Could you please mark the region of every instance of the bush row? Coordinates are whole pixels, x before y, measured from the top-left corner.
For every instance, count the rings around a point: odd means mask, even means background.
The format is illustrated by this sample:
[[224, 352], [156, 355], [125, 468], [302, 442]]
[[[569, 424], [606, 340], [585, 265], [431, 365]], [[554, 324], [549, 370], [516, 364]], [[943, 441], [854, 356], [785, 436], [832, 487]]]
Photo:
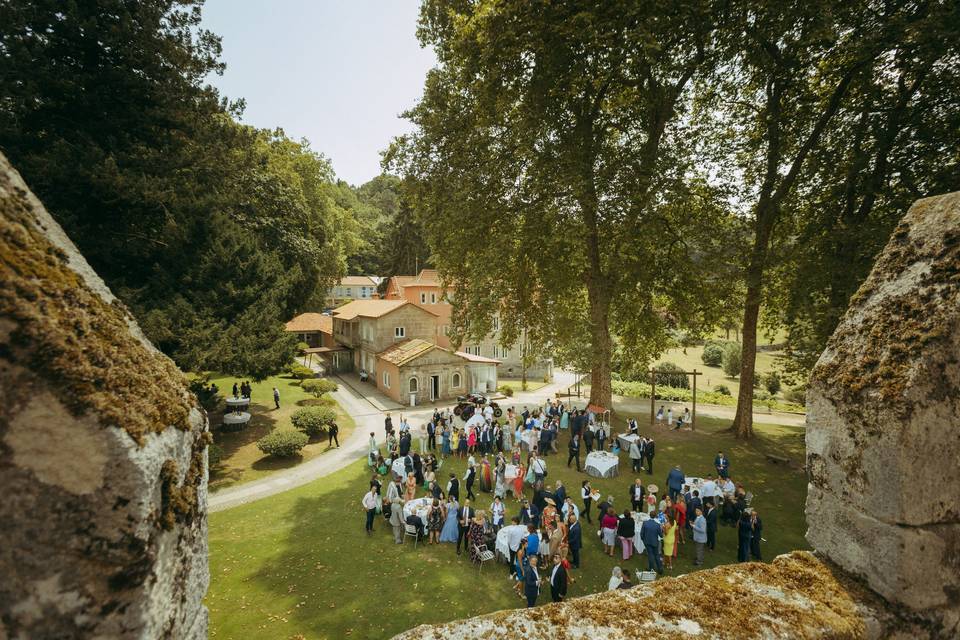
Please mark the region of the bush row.
[[[627, 382], [614, 380], [612, 384], [613, 394], [629, 397], [649, 398], [651, 391], [649, 383], [641, 382]], [[724, 388], [719, 391], [700, 391], [697, 395], [699, 402], [726, 406], [736, 406], [737, 399], [729, 394], [729, 389]], [[673, 402], [691, 402], [693, 395], [691, 390], [673, 387], [658, 386], [656, 388], [656, 399]], [[803, 405], [792, 402], [781, 402], [772, 399], [766, 391], [754, 392], [755, 401], [770, 405], [772, 409], [784, 411], [805, 411]]]

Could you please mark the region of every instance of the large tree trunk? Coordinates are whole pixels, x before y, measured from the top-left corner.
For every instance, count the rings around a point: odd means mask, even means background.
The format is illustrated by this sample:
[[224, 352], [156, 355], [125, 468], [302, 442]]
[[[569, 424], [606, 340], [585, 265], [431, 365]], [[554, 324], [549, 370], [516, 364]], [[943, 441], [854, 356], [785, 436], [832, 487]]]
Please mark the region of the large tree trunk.
[[609, 329], [609, 316], [610, 298], [609, 293], [601, 283], [594, 281], [587, 285], [590, 317], [591, 345], [591, 386], [589, 403], [599, 405], [612, 411], [611, 365], [612, 351], [612, 341]]

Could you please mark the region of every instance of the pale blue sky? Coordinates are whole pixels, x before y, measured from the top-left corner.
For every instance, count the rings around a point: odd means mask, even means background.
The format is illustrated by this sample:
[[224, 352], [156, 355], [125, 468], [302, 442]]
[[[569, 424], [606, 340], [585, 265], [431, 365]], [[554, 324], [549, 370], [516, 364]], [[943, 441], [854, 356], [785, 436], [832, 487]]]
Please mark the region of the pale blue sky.
[[203, 26], [222, 37], [225, 75], [209, 79], [228, 98], [246, 98], [247, 106], [242, 121], [258, 127], [282, 127], [290, 137], [309, 139], [313, 148], [330, 159], [338, 177], [358, 185], [380, 174], [380, 153], [393, 137], [411, 129], [409, 123], [398, 116], [402, 111], [414, 105], [421, 93], [426, 72], [436, 63], [432, 50], [421, 50], [415, 36], [418, 0], [207, 0], [203, 8]]

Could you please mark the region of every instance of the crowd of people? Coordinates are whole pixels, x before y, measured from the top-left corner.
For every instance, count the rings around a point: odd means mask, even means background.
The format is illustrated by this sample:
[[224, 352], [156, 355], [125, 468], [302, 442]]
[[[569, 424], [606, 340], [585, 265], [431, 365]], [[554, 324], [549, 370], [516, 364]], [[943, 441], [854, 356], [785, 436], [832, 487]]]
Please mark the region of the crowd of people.
[[[483, 563], [485, 552], [496, 548], [497, 533], [506, 525], [515, 525], [504, 531], [510, 556], [505, 558], [518, 595], [534, 607], [542, 584], [549, 583], [552, 600], [562, 601], [580, 566], [585, 526], [596, 533], [605, 554], [613, 558], [619, 545], [621, 561], [645, 555], [647, 570], [658, 574], [672, 570], [682, 547], [692, 542], [694, 566], [702, 566], [706, 552], [715, 550], [718, 526], [736, 527], [738, 535], [738, 560], [761, 559], [762, 523], [758, 512], [750, 507], [750, 494], [730, 477], [730, 460], [720, 451], [713, 462], [714, 472], [693, 488], [677, 465], [667, 474], [664, 491], [637, 478], [629, 485], [626, 505], [618, 512], [613, 494], [605, 498], [584, 478], [578, 495], [569, 495], [561, 480], [549, 482], [546, 457], [556, 453], [559, 432], [570, 429], [568, 468], [574, 461], [580, 470], [579, 450], [605, 449], [608, 438], [611, 452], [619, 453], [617, 438], [609, 438], [606, 425], [587, 410], [568, 410], [558, 401], [534, 411], [509, 409], [502, 423], [478, 406], [477, 417], [458, 427], [452, 412], [437, 410], [427, 422], [414, 429], [402, 415], [395, 429], [391, 415], [385, 417], [383, 449], [372, 432], [369, 441], [369, 465], [374, 469], [368, 493], [363, 497], [367, 533], [372, 533], [378, 512], [391, 525], [395, 543], [401, 545], [408, 534], [431, 545], [454, 544], [458, 556], [465, 552], [473, 563]], [[637, 434], [628, 453], [636, 473], [643, 469], [652, 475], [655, 444], [652, 437], [640, 437], [635, 419], [628, 422], [627, 434]], [[632, 587], [629, 569], [617, 565], [610, 579], [609, 588]], [[454, 456], [467, 462], [463, 475], [440, 472], [445, 460]], [[515, 505], [516, 515], [508, 516], [510, 501]], [[404, 507], [419, 498], [416, 510]], [[597, 507], [596, 530], [591, 511]]]

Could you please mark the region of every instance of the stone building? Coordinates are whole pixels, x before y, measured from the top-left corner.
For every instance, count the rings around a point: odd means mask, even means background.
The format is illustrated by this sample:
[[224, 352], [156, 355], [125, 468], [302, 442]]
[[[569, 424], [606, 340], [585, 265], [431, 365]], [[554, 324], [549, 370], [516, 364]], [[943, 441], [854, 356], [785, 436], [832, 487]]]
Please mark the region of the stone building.
[[335, 285], [329, 289], [325, 298], [325, 307], [331, 309], [354, 300], [363, 300], [376, 299], [380, 297], [377, 291], [380, 279], [374, 276], [359, 275], [361, 276], [345, 276]]

